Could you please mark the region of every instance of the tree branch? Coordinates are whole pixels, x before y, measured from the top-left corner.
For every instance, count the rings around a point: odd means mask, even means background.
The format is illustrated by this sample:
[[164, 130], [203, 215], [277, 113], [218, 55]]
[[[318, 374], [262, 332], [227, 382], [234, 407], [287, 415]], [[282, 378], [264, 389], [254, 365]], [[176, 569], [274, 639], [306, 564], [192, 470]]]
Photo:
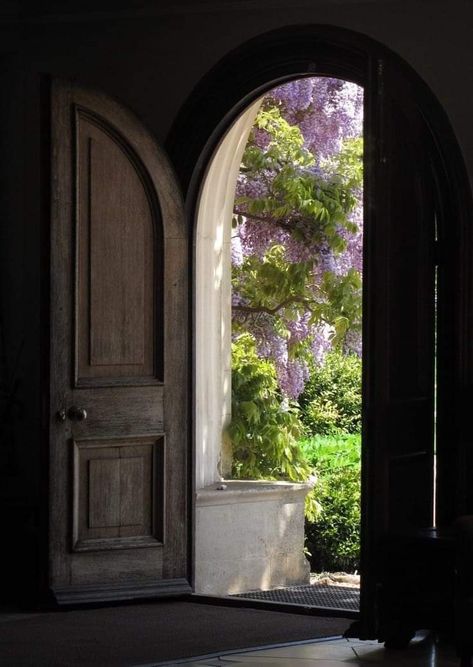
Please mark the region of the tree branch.
[[[291, 233], [294, 231], [294, 226], [272, 217], [265, 217], [252, 214], [248, 212], [239, 211], [238, 209], [234, 208], [233, 210], [233, 214], [238, 216], [242, 216], [255, 221], [264, 222], [277, 226]], [[312, 242], [302, 230], [300, 230], [303, 236], [303, 243], [311, 246]]]
[[285, 307], [294, 303], [300, 303], [306, 306], [308, 311], [313, 312], [313, 310], [310, 305], [313, 302], [302, 297], [295, 297], [289, 297], [276, 306], [272, 308], [262, 305], [258, 306], [236, 305], [232, 305], [232, 310], [248, 314], [255, 313], [266, 313], [271, 315], [275, 314]]

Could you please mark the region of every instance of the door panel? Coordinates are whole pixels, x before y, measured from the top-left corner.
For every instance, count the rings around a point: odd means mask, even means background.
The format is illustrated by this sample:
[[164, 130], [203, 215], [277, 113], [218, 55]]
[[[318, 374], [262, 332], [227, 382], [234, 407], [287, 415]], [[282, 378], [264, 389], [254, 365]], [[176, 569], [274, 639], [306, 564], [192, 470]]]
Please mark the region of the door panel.
[[164, 436], [156, 439], [145, 436], [139, 438], [74, 440], [73, 499], [73, 551], [89, 551], [162, 545], [164, 541], [165, 475], [164, 466], [165, 458]]
[[[435, 345], [435, 216], [433, 190], [429, 159], [429, 137], [425, 122], [415, 102], [414, 92], [398, 67], [394, 68], [388, 60], [374, 63], [366, 113], [366, 205], [364, 295], [364, 419], [362, 487], [362, 574], [361, 613], [364, 636], [381, 637], [383, 633], [380, 607], [385, 585], [385, 564], [390, 544], [400, 535], [416, 534], [433, 524], [434, 395]], [[409, 554], [405, 553], [401, 568], [409, 569]]]
[[136, 117], [108, 97], [71, 84], [55, 81], [52, 87], [51, 336], [50, 513], [50, 587], [60, 602], [127, 598], [189, 591], [187, 490], [188, 480], [187, 238], [180, 195], [165, 156]]
[[77, 327], [77, 385], [122, 383], [125, 376], [130, 381], [149, 382], [162, 376], [162, 316], [158, 281], [162, 275], [162, 241], [159, 205], [155, 193], [137, 156], [120, 136], [102, 119], [91, 117], [84, 110], [76, 109], [78, 190], [77, 197], [77, 221], [78, 255], [76, 285], [78, 306]]

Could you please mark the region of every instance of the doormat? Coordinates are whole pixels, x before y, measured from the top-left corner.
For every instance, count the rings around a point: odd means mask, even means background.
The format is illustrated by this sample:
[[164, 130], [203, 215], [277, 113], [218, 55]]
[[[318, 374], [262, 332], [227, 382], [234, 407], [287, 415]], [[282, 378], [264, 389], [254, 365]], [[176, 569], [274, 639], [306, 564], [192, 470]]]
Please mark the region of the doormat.
[[341, 611], [359, 611], [359, 605], [360, 593], [359, 588], [338, 585], [316, 584], [293, 586], [264, 591], [256, 591], [238, 594], [231, 596], [234, 597], [272, 602], [301, 605], [326, 609], [335, 609]]

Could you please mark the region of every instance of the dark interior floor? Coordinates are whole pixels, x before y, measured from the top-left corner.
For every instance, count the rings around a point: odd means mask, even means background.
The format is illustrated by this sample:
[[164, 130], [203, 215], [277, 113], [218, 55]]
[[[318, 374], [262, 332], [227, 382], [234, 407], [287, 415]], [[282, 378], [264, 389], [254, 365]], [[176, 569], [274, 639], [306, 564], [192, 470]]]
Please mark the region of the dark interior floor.
[[72, 667], [82, 665], [119, 666], [140, 665], [226, 651], [341, 635], [353, 621], [346, 618], [332, 618], [198, 603], [185, 601], [168, 600], [163, 601], [79, 610], [21, 613], [5, 610], [0, 615], [0, 664], [18, 667]]

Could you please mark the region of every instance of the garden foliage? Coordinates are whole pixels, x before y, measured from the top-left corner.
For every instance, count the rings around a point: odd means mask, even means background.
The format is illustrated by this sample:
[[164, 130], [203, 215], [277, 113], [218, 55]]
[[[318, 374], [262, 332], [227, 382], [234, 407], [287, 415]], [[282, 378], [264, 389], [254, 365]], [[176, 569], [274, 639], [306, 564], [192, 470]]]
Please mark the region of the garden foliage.
[[310, 433], [324, 435], [346, 433], [360, 433], [361, 426], [361, 358], [354, 354], [343, 354], [339, 351], [333, 350], [327, 354], [323, 364], [313, 364], [308, 381], [305, 386], [303, 394], [299, 398], [301, 409], [301, 418]]
[[307, 478], [310, 471], [298, 443], [303, 433], [303, 428], [299, 416], [299, 411], [295, 406], [288, 404], [282, 407], [273, 361], [258, 357], [254, 340], [250, 333], [241, 335], [232, 345], [232, 388], [233, 392], [232, 419], [229, 430], [233, 448], [233, 473], [235, 477], [250, 479], [259, 478], [276, 479], [284, 478], [296, 481]]
[[345, 571], [352, 572], [359, 569], [360, 547], [360, 468], [355, 466], [335, 468], [320, 474], [314, 490], [315, 500], [321, 507], [321, 512], [315, 521], [306, 520], [306, 546], [311, 564], [311, 571]]
[[362, 217], [361, 209], [362, 187], [361, 88], [345, 81], [318, 77], [291, 82], [273, 90], [264, 99], [244, 153], [235, 197], [232, 242], [232, 312], [234, 332], [248, 331], [253, 334], [259, 356], [274, 360], [280, 391], [294, 400], [300, 395], [309, 376], [309, 367], [313, 358], [321, 360], [329, 349], [336, 346], [359, 353], [361, 321]]
[[361, 133], [362, 89], [346, 81], [316, 77], [298, 80], [274, 89], [264, 99], [244, 153], [235, 197], [232, 236], [232, 419], [229, 429], [233, 450], [233, 473], [235, 477], [298, 480], [318, 479], [306, 505], [308, 545], [317, 568], [356, 567], [359, 524], [359, 439], [361, 396], [361, 282], [362, 260], [362, 140]]

